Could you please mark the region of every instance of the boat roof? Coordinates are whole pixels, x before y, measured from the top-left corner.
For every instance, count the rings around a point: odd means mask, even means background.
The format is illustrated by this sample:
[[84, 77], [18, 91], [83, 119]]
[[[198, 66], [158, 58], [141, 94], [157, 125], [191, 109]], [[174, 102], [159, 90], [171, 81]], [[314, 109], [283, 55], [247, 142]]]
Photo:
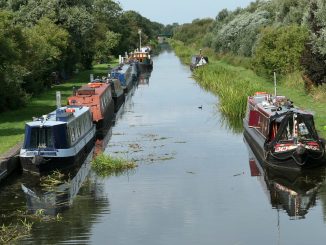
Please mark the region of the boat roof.
[[280, 114], [283, 114], [287, 112], [292, 111], [296, 113], [304, 114], [308, 115], [312, 115], [312, 113], [307, 111], [305, 111], [293, 106], [292, 101], [291, 101], [287, 98], [284, 96], [273, 96], [269, 94], [262, 92], [257, 92], [254, 96], [250, 96], [248, 99], [249, 103], [268, 116], [272, 116]]
[[112, 72], [118, 72], [122, 74], [126, 73], [129, 68], [130, 70], [131, 64], [124, 64], [116, 68], [112, 69]]
[[77, 92], [76, 96], [93, 95], [100, 95], [110, 86], [109, 84], [94, 80], [93, 82], [87, 84], [82, 86], [82, 87], [77, 90]]
[[34, 118], [34, 120], [30, 122], [28, 122], [25, 124], [32, 127], [39, 126], [53, 126], [67, 123], [74, 120], [76, 118], [89, 111], [89, 107], [83, 106], [65, 106], [57, 109], [49, 113], [38, 118]]

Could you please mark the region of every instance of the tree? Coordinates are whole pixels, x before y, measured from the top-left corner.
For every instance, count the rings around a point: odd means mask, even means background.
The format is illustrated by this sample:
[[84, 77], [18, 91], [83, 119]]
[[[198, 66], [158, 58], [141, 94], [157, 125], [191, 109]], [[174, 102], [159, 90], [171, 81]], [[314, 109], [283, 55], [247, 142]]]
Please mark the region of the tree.
[[254, 54], [254, 66], [257, 71], [270, 75], [275, 71], [280, 74], [284, 75], [300, 69], [300, 59], [302, 52], [304, 49], [304, 44], [308, 37], [308, 31], [306, 27], [302, 26], [294, 25], [279, 27], [267, 27], [263, 29], [257, 42]]
[[301, 63], [304, 69], [305, 74], [317, 85], [321, 84], [326, 82], [326, 46], [325, 42], [326, 38], [326, 5], [324, 1], [319, 0], [315, 0], [310, 2], [309, 9], [309, 14], [307, 23], [310, 31], [310, 38], [306, 41], [305, 45], [305, 49], [302, 56]]
[[27, 94], [23, 91], [21, 87], [24, 70], [23, 65], [22, 67], [21, 62], [25, 49], [26, 51], [26, 42], [25, 44], [21, 28], [13, 25], [13, 16], [10, 12], [6, 11], [0, 11], [0, 80], [1, 84], [0, 97], [0, 112], [3, 111], [17, 108], [25, 104], [27, 100]]
[[26, 72], [24, 75], [24, 81], [23, 88], [30, 93], [37, 93], [41, 91], [46, 87], [50, 86], [48, 78], [52, 72], [57, 70], [60, 63], [63, 58], [67, 48], [69, 35], [66, 30], [54, 24], [51, 20], [45, 18], [40, 20], [37, 24], [30, 28], [24, 28], [24, 36], [27, 42], [28, 47], [24, 59], [24, 65]]

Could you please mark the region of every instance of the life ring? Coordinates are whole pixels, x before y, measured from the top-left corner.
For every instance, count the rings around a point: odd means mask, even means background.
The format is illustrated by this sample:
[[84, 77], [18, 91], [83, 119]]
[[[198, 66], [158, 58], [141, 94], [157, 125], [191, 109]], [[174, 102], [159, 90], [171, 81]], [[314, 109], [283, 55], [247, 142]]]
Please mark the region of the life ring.
[[75, 109], [71, 108], [67, 108], [65, 111], [68, 113], [74, 113], [75, 111]]
[[267, 92], [256, 92], [255, 95], [258, 95], [267, 94]]

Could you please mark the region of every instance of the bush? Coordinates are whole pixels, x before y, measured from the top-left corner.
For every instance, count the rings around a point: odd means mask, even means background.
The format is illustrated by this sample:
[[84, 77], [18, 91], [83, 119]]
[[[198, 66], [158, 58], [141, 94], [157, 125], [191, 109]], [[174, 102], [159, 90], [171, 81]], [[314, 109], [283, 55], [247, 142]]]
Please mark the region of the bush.
[[304, 49], [304, 44], [308, 37], [308, 31], [306, 27], [294, 25], [282, 27], [267, 27], [262, 30], [259, 38], [256, 45], [253, 59], [254, 58], [253, 62], [255, 69], [258, 73], [268, 75], [272, 75], [274, 71], [282, 75], [293, 72], [296, 70], [300, 70], [300, 58], [302, 53]]

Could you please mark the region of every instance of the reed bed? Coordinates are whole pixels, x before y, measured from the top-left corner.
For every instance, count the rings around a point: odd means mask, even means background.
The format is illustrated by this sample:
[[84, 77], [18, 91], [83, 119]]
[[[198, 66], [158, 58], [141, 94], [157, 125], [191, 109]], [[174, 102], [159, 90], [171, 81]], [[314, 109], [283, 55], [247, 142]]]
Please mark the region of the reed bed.
[[[226, 117], [228, 121], [241, 121], [245, 113], [247, 101], [247, 97], [257, 91], [266, 90], [260, 80], [256, 80], [256, 77], [252, 74], [250, 74], [242, 68], [231, 66], [222, 61], [216, 61], [214, 53], [210, 50], [204, 49], [204, 55], [209, 54], [210, 63], [207, 65], [199, 68], [194, 71], [193, 76], [200, 86], [201, 86], [206, 90], [214, 93], [219, 96], [219, 111]], [[182, 42], [173, 40], [170, 42], [176, 53], [183, 63], [187, 64], [190, 60], [190, 57], [198, 52], [194, 48], [185, 47]], [[268, 92], [271, 88], [268, 88]]]
[[263, 90], [263, 86], [258, 82], [254, 81], [250, 81], [249, 79], [242, 77], [240, 73], [231, 70], [223, 66], [217, 62], [200, 68], [195, 71], [193, 75], [196, 80], [203, 88], [212, 92], [219, 96], [219, 109], [225, 116], [230, 117], [231, 120], [238, 119], [242, 119], [245, 113], [247, 101], [247, 97], [257, 91]]

